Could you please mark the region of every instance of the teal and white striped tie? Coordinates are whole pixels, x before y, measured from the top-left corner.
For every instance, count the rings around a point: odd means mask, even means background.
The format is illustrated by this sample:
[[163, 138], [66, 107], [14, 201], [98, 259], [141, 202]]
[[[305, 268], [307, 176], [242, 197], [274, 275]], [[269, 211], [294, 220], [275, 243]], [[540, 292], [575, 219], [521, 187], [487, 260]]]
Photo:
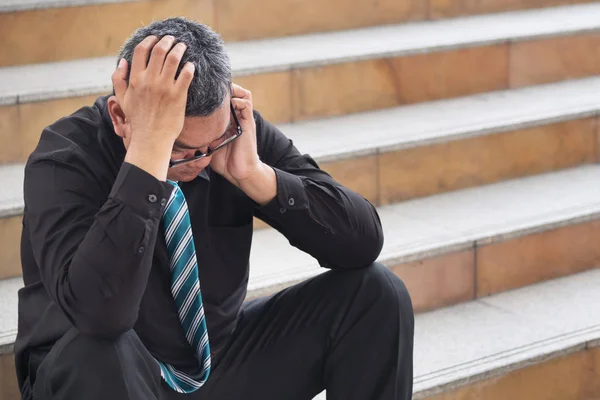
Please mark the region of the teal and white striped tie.
[[180, 393], [191, 393], [201, 387], [209, 377], [211, 366], [211, 361], [209, 341], [198, 277], [198, 267], [188, 208], [182, 191], [176, 182], [167, 181], [175, 187], [163, 214], [165, 237], [169, 254], [171, 275], [171, 291], [177, 307], [179, 317], [188, 341], [195, 351], [195, 355], [201, 367], [201, 372], [195, 376], [190, 376], [176, 369], [171, 365], [163, 363], [159, 361], [162, 377], [171, 388]]

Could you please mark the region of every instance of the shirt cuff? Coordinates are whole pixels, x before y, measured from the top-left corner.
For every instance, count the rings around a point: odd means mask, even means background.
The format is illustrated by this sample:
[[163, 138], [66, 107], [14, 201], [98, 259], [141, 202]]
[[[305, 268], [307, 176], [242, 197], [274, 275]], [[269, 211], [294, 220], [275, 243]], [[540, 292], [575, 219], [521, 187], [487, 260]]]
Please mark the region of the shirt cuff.
[[302, 177], [286, 172], [273, 167], [276, 175], [277, 187], [277, 194], [275, 198], [265, 205], [257, 208], [263, 213], [275, 219], [279, 216], [289, 211], [303, 210], [308, 209], [308, 201]]
[[160, 217], [173, 190], [174, 186], [166, 182], [162, 182], [147, 172], [132, 164], [124, 162], [121, 167], [111, 191], [109, 198], [117, 200], [131, 207], [139, 212], [143, 215], [153, 217]]

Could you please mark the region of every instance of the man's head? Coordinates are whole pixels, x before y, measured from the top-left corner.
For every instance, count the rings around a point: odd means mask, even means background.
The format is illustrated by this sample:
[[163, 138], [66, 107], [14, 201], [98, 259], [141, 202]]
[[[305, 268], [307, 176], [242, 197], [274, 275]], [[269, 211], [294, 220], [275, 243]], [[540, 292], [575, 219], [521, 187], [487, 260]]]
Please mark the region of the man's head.
[[[159, 38], [169, 35], [174, 37], [176, 43], [181, 42], [187, 45], [187, 49], [181, 61], [178, 73], [186, 62], [192, 62], [195, 66], [195, 76], [189, 87], [186, 107], [184, 127], [174, 146], [173, 159], [191, 158], [196, 150], [203, 150], [221, 136], [231, 121], [230, 108], [230, 97], [232, 77], [229, 59], [222, 40], [219, 35], [206, 26], [183, 18], [169, 18], [138, 29], [122, 46], [118, 60], [125, 58], [130, 67], [135, 47], [148, 36], [153, 35]], [[116, 134], [123, 138], [125, 147], [129, 146], [131, 134], [127, 120], [114, 95], [109, 100], [109, 109]], [[190, 181], [211, 161], [209, 157], [194, 162], [170, 169], [168, 178], [179, 181]]]

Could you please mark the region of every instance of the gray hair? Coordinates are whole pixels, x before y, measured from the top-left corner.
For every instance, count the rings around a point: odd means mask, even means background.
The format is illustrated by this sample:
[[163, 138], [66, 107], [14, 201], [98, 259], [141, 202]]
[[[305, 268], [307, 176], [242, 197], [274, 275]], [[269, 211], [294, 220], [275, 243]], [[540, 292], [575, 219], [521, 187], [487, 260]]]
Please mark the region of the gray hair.
[[227, 94], [231, 92], [232, 73], [229, 59], [223, 41], [220, 36], [209, 27], [203, 24], [191, 21], [182, 17], [177, 17], [154, 22], [147, 26], [138, 29], [133, 34], [123, 45], [120, 51], [118, 60], [124, 58], [131, 64], [135, 47], [148, 36], [154, 35], [160, 38], [167, 35], [173, 36], [176, 42], [182, 42], [186, 44], [187, 48], [177, 72], [178, 76], [184, 64], [189, 61], [195, 64], [195, 74], [189, 88], [185, 116], [190, 117], [209, 116], [224, 103]]

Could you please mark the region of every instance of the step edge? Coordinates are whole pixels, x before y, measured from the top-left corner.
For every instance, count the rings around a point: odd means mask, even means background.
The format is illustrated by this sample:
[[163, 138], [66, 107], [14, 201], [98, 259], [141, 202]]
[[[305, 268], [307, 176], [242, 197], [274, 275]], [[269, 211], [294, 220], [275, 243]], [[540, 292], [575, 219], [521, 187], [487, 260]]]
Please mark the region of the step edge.
[[[527, 366], [539, 364], [549, 360], [593, 347], [597, 347], [598, 339], [600, 339], [600, 324], [554, 337], [499, 353], [450, 368], [445, 371], [437, 371], [424, 375], [414, 377], [414, 387], [415, 399], [421, 399], [508, 373]], [[473, 372], [478, 368], [480, 372]]]
[[108, 4], [125, 3], [138, 2], [143, 0], [36, 0], [35, 2], [31, 1], [24, 4], [16, 1], [10, 2], [8, 4], [4, 3], [0, 3], [0, 14], [5, 13], [12, 13], [36, 10], [42, 10], [56, 8], [65, 8], [82, 6], [86, 6]]
[[[481, 122], [466, 123], [457, 127], [450, 119], [447, 123], [449, 126], [438, 129], [423, 130], [411, 136], [403, 135], [396, 136], [385, 142], [364, 143], [350, 144], [345, 147], [330, 147], [325, 151], [320, 151], [316, 148], [307, 150], [317, 162], [322, 163], [342, 161], [353, 158], [384, 154], [390, 152], [459, 140], [463, 140], [515, 130], [523, 129], [586, 118], [597, 117], [600, 113], [600, 102], [590, 101], [584, 96], [582, 103], [566, 108], [562, 106], [556, 106], [532, 112], [524, 116], [517, 113], [513, 116], [509, 116], [498, 119], [487, 119]], [[22, 201], [12, 201], [0, 206], [0, 218], [12, 217], [22, 214], [23, 205]], [[378, 117], [377, 113], [383, 111], [391, 113], [405, 109], [411, 106], [400, 106], [384, 110], [359, 113], [353, 115], [364, 115], [364, 119], [372, 119], [375, 126]], [[499, 102], [512, 92], [517, 94], [520, 89], [509, 89], [509, 90], [486, 93], [486, 97], [497, 96]], [[484, 95], [478, 94], [444, 101], [445, 104], [450, 104], [454, 101], [462, 101], [471, 99], [475, 102]], [[351, 115], [325, 119], [324, 121], [335, 124]], [[573, 85], [588, 81], [595, 81], [599, 79], [595, 77], [581, 80], [572, 80]], [[553, 84], [536, 86], [540, 91], [549, 89]], [[435, 114], [438, 101], [430, 105], [430, 112]], [[490, 108], [495, 108], [495, 101], [493, 97], [487, 100]], [[4, 164], [9, 166], [18, 165], [24, 166], [25, 162]], [[276, 124], [284, 129], [295, 124]], [[320, 129], [325, 129], [327, 125], [323, 124]], [[530, 97], [536, 97], [535, 91]], [[0, 165], [0, 171], [4, 165]]]
[[[352, 56], [327, 57], [315, 60], [289, 62], [273, 63], [257, 67], [244, 67], [242, 61], [238, 67], [232, 65], [235, 77], [261, 73], [289, 71], [293, 69], [297, 69], [349, 62], [354, 62], [372, 59], [386, 58], [432, 51], [479, 46], [496, 43], [524, 40], [529, 38], [536, 39], [546, 37], [567, 36], [582, 33], [600, 31], [600, 20], [592, 27], [588, 26], [559, 28], [552, 32], [509, 34], [492, 39], [475, 39], [471, 36], [456, 43], [431, 45], [413, 44], [413, 48], [401, 49], [388, 51], [384, 50], [370, 53], [356, 54]], [[10, 105], [25, 102], [41, 101], [100, 93], [109, 92], [111, 87], [109, 75], [104, 83], [85, 83], [81, 89], [70, 89], [42, 90], [30, 92], [18, 88], [17, 93], [0, 93], [0, 105]], [[527, 14], [544, 16], [550, 9], [529, 10], [501, 13], [495, 17], [507, 19], [518, 17]], [[555, 7], [555, 12], [561, 11], [582, 12], [594, 5], [594, 3]], [[448, 20], [456, 24], [462, 20], [482, 18], [489, 18], [489, 14], [481, 16], [470, 16], [454, 20]], [[427, 24], [423, 30], [430, 30], [430, 27], [447, 21], [424, 21], [417, 24]], [[116, 64], [116, 55], [113, 56], [92, 58], [86, 60], [97, 60], [110, 59], [111, 64]], [[369, 28], [363, 28], [342, 32], [359, 32]], [[36, 66], [43, 67], [57, 62], [38, 64]], [[290, 38], [279, 38], [277, 39], [268, 39], [265, 41], [286, 40]], [[327, 35], [331, 35], [332, 31], [312, 35]], [[65, 65], [79, 60], [59, 62]], [[240, 47], [247, 43], [233, 41]], [[266, 40], [247, 42], [249, 45], [264, 41]], [[393, 26], [404, 26], [408, 24], [398, 24]], [[19, 68], [17, 67], [4, 67], [8, 68]]]
[[[490, 235], [479, 235], [481, 238], [458, 237], [451, 240], [441, 240], [436, 243], [428, 243], [419, 247], [414, 246], [409, 248], [401, 246], [397, 246], [388, 250], [384, 250], [378, 258], [378, 262], [390, 268], [397, 265], [476, 248], [482, 246], [557, 229], [563, 227], [591, 221], [600, 220], [600, 204], [575, 210], [570, 215], [558, 215], [554, 218], [542, 223], [530, 222], [524, 222], [515, 229], [506, 229]], [[319, 266], [317, 259], [287, 270], [281, 270], [276, 273], [253, 279], [248, 284], [248, 296], [254, 298], [270, 294], [288, 287], [294, 284], [313, 277], [328, 270]]]

